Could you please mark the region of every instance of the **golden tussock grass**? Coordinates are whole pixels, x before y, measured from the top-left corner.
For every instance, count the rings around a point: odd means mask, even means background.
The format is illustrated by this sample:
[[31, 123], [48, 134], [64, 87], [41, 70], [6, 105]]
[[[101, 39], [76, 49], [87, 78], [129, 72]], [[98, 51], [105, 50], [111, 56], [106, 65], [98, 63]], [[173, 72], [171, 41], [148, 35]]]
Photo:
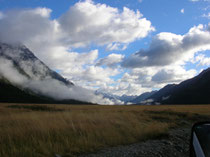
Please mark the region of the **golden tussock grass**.
[[181, 120], [187, 120], [192, 123], [197, 120], [204, 119], [210, 115], [210, 106], [206, 105], [194, 106], [117, 106], [110, 106], [62, 105], [58, 105], [10, 104], [0, 104], [0, 156], [5, 157], [51, 157], [57, 154], [68, 156], [83, 153], [95, 151], [104, 147], [128, 144], [154, 138], [158, 138], [167, 135], [168, 129], [178, 126]]

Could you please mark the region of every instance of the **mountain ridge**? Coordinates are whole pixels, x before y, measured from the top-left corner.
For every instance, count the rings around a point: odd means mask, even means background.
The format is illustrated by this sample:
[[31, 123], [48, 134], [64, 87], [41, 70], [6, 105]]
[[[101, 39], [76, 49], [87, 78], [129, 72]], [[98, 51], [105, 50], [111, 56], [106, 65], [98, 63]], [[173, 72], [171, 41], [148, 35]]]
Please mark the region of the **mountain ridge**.
[[151, 99], [154, 101], [153, 103], [157, 102], [163, 104], [209, 104], [210, 102], [210, 94], [209, 96], [210, 90], [210, 68], [204, 69], [201, 73], [194, 77], [190, 79], [184, 81], [179, 84], [175, 85], [176, 84], [170, 85], [168, 85], [159, 90], [159, 91], [147, 99]]
[[4, 58], [9, 60], [17, 67], [20, 72], [28, 78], [43, 79], [50, 76], [51, 77], [54, 79], [56, 79], [67, 85], [73, 85], [73, 83], [67, 80], [57, 73], [52, 70], [36, 57], [28, 48], [23, 45], [11, 45], [4, 43], [0, 43], [0, 55], [1, 59], [3, 56]]

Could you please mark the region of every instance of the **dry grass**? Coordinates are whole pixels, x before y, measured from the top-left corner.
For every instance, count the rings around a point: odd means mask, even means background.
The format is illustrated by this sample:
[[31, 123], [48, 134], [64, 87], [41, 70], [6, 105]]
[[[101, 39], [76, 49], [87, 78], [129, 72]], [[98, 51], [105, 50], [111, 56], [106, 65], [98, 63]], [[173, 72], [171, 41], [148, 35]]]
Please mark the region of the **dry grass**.
[[186, 120], [192, 123], [199, 120], [206, 120], [210, 114], [210, 106], [206, 105], [194, 106], [117, 106], [92, 106], [80, 105], [76, 106], [70, 105], [54, 105], [12, 104], [0, 104], [0, 156], [5, 157], [51, 157], [55, 154], [70, 156], [82, 153], [94, 151], [104, 147], [108, 147], [113, 146], [138, 142], [144, 140], [161, 137], [167, 134], [168, 129], [181, 125], [182, 120]]

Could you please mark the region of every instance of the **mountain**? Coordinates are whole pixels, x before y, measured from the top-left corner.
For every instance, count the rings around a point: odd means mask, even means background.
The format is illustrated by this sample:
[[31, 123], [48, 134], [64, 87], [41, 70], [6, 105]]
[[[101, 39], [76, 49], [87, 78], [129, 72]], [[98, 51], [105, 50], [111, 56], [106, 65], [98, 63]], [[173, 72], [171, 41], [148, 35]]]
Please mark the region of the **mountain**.
[[145, 100], [150, 97], [158, 91], [152, 91], [150, 92], [146, 92], [138, 96], [134, 99], [129, 102], [136, 104], [140, 104]]
[[176, 85], [174, 84], [168, 85], [161, 89], [157, 92], [148, 98], [153, 100], [153, 103], [170, 104], [210, 104], [210, 68], [208, 68], [195, 77], [182, 82], [180, 84]]
[[22, 45], [13, 45], [2, 43], [0, 43], [0, 58], [6, 59], [12, 62], [16, 69], [23, 75], [30, 79], [39, 80], [41, 80], [51, 78], [59, 81], [65, 84], [66, 85], [73, 85], [73, 83], [72, 83], [61, 76], [57, 73], [52, 70], [48, 67], [41, 61], [26, 47]]
[[[52, 70], [36, 57], [29, 49], [22, 45], [15, 45], [0, 43], [0, 102], [5, 102], [28, 103], [86, 103], [71, 99], [58, 99], [54, 97], [49, 94], [46, 86], [44, 86], [43, 82], [49, 83], [51, 80], [53, 86], [56, 83], [63, 87], [70, 88], [74, 86], [74, 84], [63, 77], [54, 71]], [[38, 90], [33, 90], [40, 85], [43, 85], [42, 89], [43, 93]], [[33, 88], [30, 87], [31, 84], [33, 84]], [[54, 91], [59, 89], [53, 89]], [[41, 82], [43, 84], [38, 84]]]
[[137, 96], [133, 95], [129, 96], [124, 94], [125, 95], [120, 96], [120, 98], [119, 99], [124, 102], [127, 103], [131, 103], [132, 101], [133, 100], [137, 98]]
[[103, 97], [113, 101], [114, 102], [116, 103], [114, 104], [120, 104], [124, 103], [122, 104], [127, 104], [131, 102], [131, 101], [137, 97], [138, 96], [135, 96], [131, 95], [133, 96], [125, 95], [125, 94], [121, 96], [112, 94], [111, 93], [107, 93], [97, 90], [95, 92], [96, 95], [102, 95]]

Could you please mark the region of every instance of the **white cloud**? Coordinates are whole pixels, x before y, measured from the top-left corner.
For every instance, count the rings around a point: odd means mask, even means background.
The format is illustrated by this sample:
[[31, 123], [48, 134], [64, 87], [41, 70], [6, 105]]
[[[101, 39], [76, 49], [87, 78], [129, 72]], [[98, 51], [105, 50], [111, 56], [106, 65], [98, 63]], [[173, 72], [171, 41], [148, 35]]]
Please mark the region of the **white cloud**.
[[125, 7], [124, 7], [122, 12], [116, 8], [111, 7], [104, 4], [99, 4], [101, 3], [96, 4], [90, 0], [85, 1], [76, 3], [74, 6], [70, 7], [69, 11], [66, 13], [58, 20], [61, 28], [66, 37], [64, 39], [65, 42], [74, 46], [84, 46], [92, 42], [99, 45], [104, 45], [114, 43], [122, 44], [129, 43], [137, 39], [143, 38], [147, 36], [149, 32], [154, 31], [154, 29], [151, 25], [151, 22], [144, 18], [142, 14], [137, 10], [136, 12]]
[[33, 89], [33, 91], [44, 94], [45, 95], [62, 100], [69, 99], [80, 100], [80, 101], [96, 103], [103, 104], [113, 104], [113, 102], [108, 99], [104, 99], [101, 95], [95, 95], [94, 91], [89, 90], [78, 86], [74, 86], [68, 87], [62, 84], [56, 80], [52, 79], [48, 79], [44, 80], [36, 80], [25, 82], [24, 83], [24, 87], [26, 88]]
[[185, 11], [184, 8], [180, 10], [180, 11], [183, 15]]
[[[201, 51], [210, 50], [210, 25], [206, 26], [202, 25], [198, 25], [191, 28], [187, 33], [183, 35], [179, 35], [171, 33], [162, 32], [157, 35], [153, 38], [152, 42], [147, 50], [140, 50], [139, 52], [135, 53], [129, 57], [124, 59], [121, 66], [127, 67], [129, 71], [123, 75], [122, 79], [119, 80], [119, 82], [125, 82], [130, 85], [140, 85], [139, 90], [137, 93], [143, 91], [150, 91], [155, 88], [155, 89], [160, 88], [168, 84], [175, 83], [179, 83], [187, 79], [194, 77], [198, 72], [194, 69], [185, 70], [186, 63], [194, 59], [194, 55]], [[200, 65], [209, 65], [209, 58], [204, 56], [200, 56], [196, 58], [196, 62]]]
[[158, 89], [163, 87], [168, 84], [175, 83], [179, 83], [187, 79], [194, 77], [197, 73], [197, 71], [193, 69], [185, 70], [184, 66], [176, 65], [169, 65], [171, 66], [161, 67], [149, 67], [139, 68], [133, 69], [128, 72], [124, 73], [124, 75], [116, 82], [114, 86], [105, 86], [101, 88], [101, 90], [119, 95], [127, 94], [128, 95], [139, 95], [145, 92], [149, 92], [155, 89]]
[[202, 17], [210, 19], [210, 12], [206, 14], [203, 14]]
[[[50, 49], [45, 50], [45, 52], [49, 52], [48, 53], [42, 56], [43, 59], [46, 60], [46, 63], [55, 69], [59, 70], [62, 75], [77, 85], [78, 85], [89, 88], [100, 86], [104, 84], [105, 83], [111, 83], [114, 81], [109, 77], [119, 74], [120, 71], [116, 68], [105, 68], [94, 65], [97, 63], [98, 54], [98, 50], [94, 50], [85, 53], [69, 52], [63, 47], [53, 47]], [[113, 65], [116, 64], [117, 59], [115, 58], [112, 62]], [[109, 66], [111, 66], [111, 61], [110, 64]]]
[[198, 65], [201, 66], [209, 66], [210, 64], [210, 57], [207, 57], [203, 54], [201, 54], [195, 57], [195, 61], [193, 62], [198, 62]]
[[[109, 6], [105, 4], [95, 3], [90, 0], [81, 1], [70, 7], [69, 10], [60, 17], [52, 20], [50, 16], [52, 10], [45, 8], [26, 9], [10, 10], [6, 12], [3, 12], [0, 21], [0, 41], [3, 42], [22, 43], [35, 53], [35, 55], [50, 67], [60, 71], [60, 73], [75, 83], [90, 88], [93, 86], [107, 86], [115, 81], [110, 77], [117, 75], [122, 71], [117, 67], [111, 67], [121, 61], [123, 55], [110, 55], [99, 61], [97, 61], [99, 50], [93, 50], [89, 52], [79, 53], [73, 51], [74, 47], [88, 46], [90, 44], [94, 44], [98, 46], [105, 45], [108, 51], [117, 50], [122, 50], [126, 49], [128, 44], [132, 41], [146, 37], [150, 31], [154, 31], [150, 21], [143, 17], [143, 15], [137, 10], [136, 12], [125, 7], [121, 10]], [[95, 66], [97, 63], [103, 65], [107, 65], [106, 68]]]
[[[28, 9], [12, 10], [5, 12], [1, 13], [1, 17], [0, 24], [1, 27], [0, 32], [0, 40], [4, 42], [18, 42], [29, 43], [28, 39], [29, 40], [38, 43], [38, 42], [48, 44], [55, 42], [63, 45], [69, 47], [77, 47], [86, 46], [92, 43], [99, 45], [106, 45], [109, 50], [125, 49], [127, 44], [138, 39], [143, 38], [147, 36], [149, 32], [154, 31], [154, 27], [151, 26], [151, 22], [145, 18], [143, 16], [138, 10], [136, 12], [125, 7], [121, 11], [116, 8], [111, 7], [104, 4], [97, 3], [97, 4], [90, 0], [79, 2], [72, 6], [71, 6], [69, 10], [60, 17], [51, 21], [50, 17], [51, 9], [45, 8]], [[51, 41], [48, 40], [50, 37]]]
[[131, 95], [129, 96], [136, 95], [140, 95], [142, 93], [146, 92], [151, 91], [151, 88], [146, 88], [142, 87], [142, 85], [141, 84], [126, 82], [120, 81], [115, 83], [115, 86], [105, 86], [100, 88], [100, 90], [105, 92], [110, 93], [117, 95], [120, 95], [121, 96], [125, 94], [126, 95]]
[[197, 52], [201, 51], [210, 50], [210, 23], [208, 26], [200, 25], [192, 27], [189, 31], [189, 32], [184, 35], [178, 35], [171, 33], [165, 33], [167, 32], [160, 33], [154, 37], [150, 45], [149, 49], [145, 50], [143, 50], [143, 49], [127, 58], [123, 61], [122, 66], [125, 67], [130, 68], [134, 68], [150, 66], [162, 66], [174, 64], [183, 64], [193, 58], [194, 54]]
[[34, 13], [42, 16], [43, 17], [49, 18], [52, 11], [52, 10], [48, 8], [43, 8], [39, 7], [35, 9], [36, 10], [28, 10], [29, 14], [30, 12], [31, 11], [32, 15]]
[[[14, 65], [13, 62], [3, 57], [1, 58], [0, 59], [0, 76], [14, 84], [23, 88], [33, 90], [33, 92], [37, 92], [38, 94], [42, 94], [59, 100], [70, 99], [78, 100], [86, 102], [98, 103], [103, 104], [113, 104], [113, 102], [108, 99], [104, 99], [101, 95], [95, 95], [94, 91], [89, 90], [78, 86], [67, 86], [55, 79], [49, 77], [47, 78], [37, 79], [39, 78], [33, 78], [29, 79], [24, 75], [20, 73]], [[21, 67], [24, 72], [26, 70]], [[23, 66], [27, 66], [26, 64]]]
[[158, 84], [162, 84], [166, 85], [168, 83], [180, 83], [180, 82], [193, 77], [197, 74], [197, 71], [193, 69], [189, 70], [185, 70], [182, 66], [170, 66], [172, 67], [168, 66], [170, 67], [163, 68], [156, 73], [156, 74], [152, 76], [152, 81], [158, 83]]
[[24, 82], [28, 79], [22, 75], [16, 70], [14, 69], [13, 64], [11, 61], [7, 60], [2, 57], [0, 59], [0, 77], [3, 76], [4, 76], [4, 78], [8, 79], [8, 81], [15, 83], [17, 85], [23, 84], [23, 82]]
[[119, 54], [113, 54], [115, 53], [111, 54], [104, 58], [99, 60], [96, 65], [98, 66], [105, 65], [109, 67], [112, 67], [119, 63], [123, 60], [124, 56], [125, 55]]
[[1, 19], [0, 20], [0, 41], [5, 42], [13, 42], [25, 43], [26, 41], [33, 42], [37, 40], [40, 40], [41, 42], [50, 38], [53, 39], [53, 35], [55, 31], [55, 26], [54, 21], [49, 21], [49, 17], [51, 10], [46, 8], [38, 8], [34, 9], [31, 9], [13, 10], [3, 13], [3, 15]]
[[[111, 54], [101, 59], [98, 58], [100, 52], [97, 50], [91, 50], [87, 52], [74, 52], [74, 48], [93, 45], [105, 47], [107, 51], [118, 50], [125, 50], [130, 43], [138, 39], [146, 37], [150, 32], [154, 31], [154, 27], [152, 26], [150, 21], [145, 18], [138, 10], [134, 11], [125, 7], [121, 10], [101, 3], [95, 3], [91, 0], [81, 1], [70, 7], [69, 10], [60, 17], [52, 20], [50, 14], [52, 10], [44, 8], [13, 10], [0, 13], [0, 41], [5, 42], [20, 42], [24, 44], [34, 52], [36, 56], [53, 69], [59, 70], [62, 75], [76, 84], [90, 89], [99, 88], [112, 93], [121, 95], [123, 94], [134, 95], [149, 91], [155, 88], [159, 88], [168, 83], [177, 83], [183, 80], [194, 76], [195, 70], [185, 70], [183, 65], [192, 58], [196, 52], [209, 49], [209, 43], [210, 39], [209, 35], [210, 29], [210, 24], [208, 28], [202, 25], [196, 26], [192, 28], [184, 35], [179, 35], [171, 33], [162, 32], [155, 36], [150, 46], [147, 50], [141, 50], [128, 58], [124, 59], [124, 55], [120, 54]], [[122, 73], [124, 67], [132, 68], [126, 72], [121, 79], [115, 81], [113, 77]], [[123, 67], [118, 66], [123, 59]], [[53, 81], [49, 84], [55, 84]], [[33, 86], [36, 87], [36, 82]]]
[[127, 44], [113, 43], [109, 44], [108, 44], [106, 48], [106, 51], [119, 50], [125, 50], [127, 48]]

